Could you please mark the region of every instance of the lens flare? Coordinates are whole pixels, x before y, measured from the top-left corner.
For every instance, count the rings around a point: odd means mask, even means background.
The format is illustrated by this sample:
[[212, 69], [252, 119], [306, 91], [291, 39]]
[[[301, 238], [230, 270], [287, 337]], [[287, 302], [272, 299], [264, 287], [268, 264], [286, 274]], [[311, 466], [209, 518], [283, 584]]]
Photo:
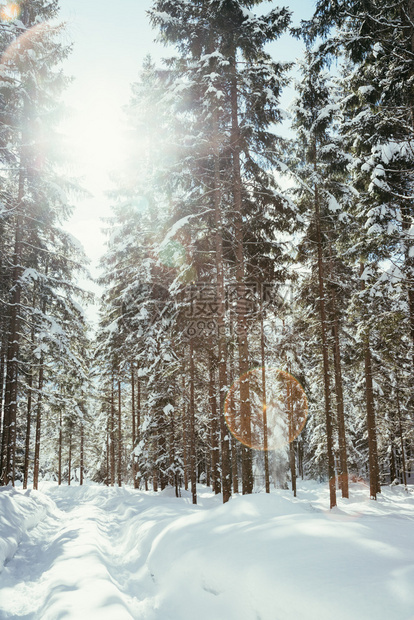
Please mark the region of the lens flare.
[[0, 17], [2, 21], [12, 21], [17, 19], [20, 15], [21, 10], [18, 4], [14, 3], [10, 3], [5, 5], [0, 8]]
[[28, 29], [9, 45], [1, 57], [1, 64], [5, 67], [10, 66], [11, 69], [22, 66], [28, 67], [30, 63], [36, 62], [36, 58], [31, 50], [35, 50], [37, 45], [43, 42], [50, 32], [57, 29], [44, 22], [35, 25]]
[[[308, 405], [306, 395], [301, 385], [292, 375], [285, 371], [274, 368], [265, 368], [266, 403], [264, 403], [262, 378], [263, 374], [263, 368], [254, 368], [238, 379], [231, 387], [227, 394], [224, 409], [225, 420], [230, 431], [235, 438], [246, 446], [258, 450], [277, 450], [291, 442], [300, 434], [305, 425], [308, 413]], [[241, 426], [241, 417], [239, 412], [240, 396], [240, 385], [247, 380], [249, 384], [250, 400], [250, 423], [251, 429], [247, 439], [245, 430]]]

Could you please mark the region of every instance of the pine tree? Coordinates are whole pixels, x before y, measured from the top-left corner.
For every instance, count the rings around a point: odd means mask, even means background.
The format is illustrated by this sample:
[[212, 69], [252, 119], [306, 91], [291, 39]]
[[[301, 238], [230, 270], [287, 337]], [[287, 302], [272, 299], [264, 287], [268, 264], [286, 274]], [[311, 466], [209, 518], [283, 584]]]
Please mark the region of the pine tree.
[[[58, 101], [65, 79], [55, 65], [65, 58], [69, 50], [56, 40], [62, 28], [45, 22], [58, 14], [57, 2], [21, 2], [19, 20], [12, 21], [3, 31], [7, 33], [7, 49], [3, 52], [2, 121], [1, 130], [2, 140], [7, 140], [7, 147], [2, 152], [2, 170], [5, 204], [3, 224], [5, 233], [2, 245], [2, 282], [7, 283], [10, 292], [6, 298], [2, 338], [3, 361], [6, 367], [2, 448], [2, 483], [14, 482], [16, 467], [24, 464], [16, 461], [16, 447], [24, 430], [19, 418], [23, 402], [27, 398], [26, 453], [30, 443], [31, 412], [36, 412], [35, 468], [36, 479], [39, 467], [40, 422], [50, 375], [50, 361], [64, 354], [70, 367], [76, 364], [69, 330], [85, 323], [75, 298], [83, 295], [75, 283], [75, 271], [81, 271], [84, 258], [69, 235], [60, 229], [60, 224], [71, 211], [67, 195], [71, 185], [57, 170], [58, 153], [53, 134], [59, 106]], [[28, 454], [23, 467], [28, 468]]]

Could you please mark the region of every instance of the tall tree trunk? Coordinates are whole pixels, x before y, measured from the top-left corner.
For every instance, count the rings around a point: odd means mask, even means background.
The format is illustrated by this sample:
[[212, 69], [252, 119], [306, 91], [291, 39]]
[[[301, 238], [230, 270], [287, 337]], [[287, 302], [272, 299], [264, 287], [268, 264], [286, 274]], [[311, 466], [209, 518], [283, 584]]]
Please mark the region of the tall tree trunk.
[[132, 444], [133, 448], [132, 465], [132, 471], [134, 488], [138, 488], [137, 485], [137, 461], [134, 454], [134, 449], [136, 448], [137, 444], [136, 419], [135, 394], [135, 385], [134, 366], [131, 361], [131, 400], [132, 434]]
[[[185, 490], [188, 490], [188, 435], [187, 431], [188, 427], [188, 415], [186, 399], [184, 397], [183, 404], [182, 420], [183, 438], [183, 445], [184, 485]], [[185, 368], [183, 368], [182, 385], [183, 395], [186, 394], [186, 385]], [[183, 357], [184, 359], [184, 352]]]
[[107, 411], [106, 414], [106, 467], [105, 483], [109, 488], [110, 482], [110, 439], [109, 420], [109, 416]]
[[32, 392], [33, 376], [32, 369], [29, 370], [28, 385], [27, 410], [26, 421], [25, 449], [24, 468], [23, 489], [27, 489], [28, 481], [28, 477], [30, 458], [30, 443], [31, 421], [32, 397]]
[[36, 418], [35, 441], [34, 466], [33, 479], [33, 489], [37, 490], [38, 486], [40, 462], [41, 427], [42, 409], [43, 384], [44, 380], [44, 362], [43, 353], [41, 356], [39, 365], [38, 386], [38, 390], [36, 408]]
[[215, 138], [214, 151], [214, 211], [215, 223], [216, 269], [217, 311], [218, 351], [218, 385], [220, 416], [221, 469], [222, 482], [221, 487], [223, 495], [223, 503], [227, 502], [231, 496], [230, 442], [228, 430], [226, 426], [224, 417], [225, 393], [227, 386], [227, 368], [225, 330], [225, 299], [224, 276], [223, 247], [223, 227], [221, 210], [220, 167], [220, 154], [218, 120], [216, 110], [214, 118], [214, 132]]
[[390, 448], [390, 455], [389, 459], [390, 463], [390, 481], [391, 483], [395, 480], [396, 476], [396, 468], [395, 461], [394, 444], [393, 439], [392, 437]]
[[3, 443], [4, 431], [4, 400], [5, 394], [4, 390], [5, 384], [5, 368], [7, 345], [7, 339], [5, 325], [6, 322], [3, 316], [3, 320], [1, 322], [3, 329], [1, 335], [2, 339], [0, 357], [0, 483], [1, 485], [1, 480], [3, 457], [4, 447]]
[[62, 426], [62, 413], [60, 408], [59, 413], [59, 425], [58, 446], [58, 484], [60, 487], [62, 480]]
[[219, 458], [219, 422], [217, 416], [217, 404], [215, 378], [213, 357], [210, 353], [209, 364], [209, 390], [210, 412], [210, 419], [211, 469], [211, 477], [212, 489], [216, 495], [221, 492]]
[[[136, 415], [137, 413], [136, 426], [136, 440], [137, 446], [140, 442], [141, 438], [140, 434], [141, 432], [141, 380], [139, 372], [139, 368], [138, 367], [137, 378], [137, 408]], [[140, 488], [140, 480], [138, 477], [138, 472], [136, 467], [136, 475], [134, 481], [134, 487], [138, 489]]]
[[[379, 477], [379, 471], [377, 443], [376, 420], [374, 398], [372, 371], [372, 360], [369, 336], [369, 333], [366, 333], [363, 340], [364, 354], [365, 388], [367, 421], [368, 441], [369, 461], [370, 493], [371, 499], [376, 499], [377, 493], [381, 492]], [[360, 273], [362, 276], [363, 266], [361, 262], [360, 267]], [[365, 285], [363, 280], [361, 280], [361, 288], [364, 289]]]
[[71, 484], [71, 478], [72, 458], [72, 429], [70, 426], [69, 437], [69, 445], [68, 464], [68, 486], [72, 485]]
[[407, 486], [406, 467], [405, 455], [403, 435], [402, 429], [401, 412], [399, 393], [398, 385], [397, 388], [396, 394], [397, 404], [397, 408], [399, 428], [399, 433], [401, 450], [402, 460], [402, 474], [403, 482], [405, 487]]
[[294, 413], [294, 409], [292, 383], [293, 379], [290, 381], [290, 370], [288, 367], [288, 372], [289, 376], [286, 381], [287, 403], [288, 420], [289, 448], [289, 462], [291, 475], [291, 479], [292, 491], [295, 498], [296, 496], [297, 489], [296, 486], [296, 460], [294, 442], [294, 419], [293, 421]]
[[265, 474], [265, 489], [266, 493], [270, 493], [269, 461], [268, 446], [268, 434], [267, 411], [266, 379], [265, 343], [264, 328], [263, 303], [261, 303], [260, 313], [261, 329], [261, 355], [262, 377], [262, 388], [263, 410], [263, 433], [264, 437], [263, 442]]
[[231, 85], [231, 114], [232, 118], [231, 139], [231, 145], [233, 169], [234, 230], [235, 237], [236, 276], [237, 290], [237, 314], [238, 328], [237, 332], [239, 357], [240, 395], [240, 404], [242, 447], [242, 494], [249, 494], [253, 492], [253, 477], [251, 441], [251, 422], [249, 376], [249, 352], [247, 330], [247, 324], [244, 305], [245, 297], [244, 237], [243, 232], [242, 209], [242, 188], [240, 154], [240, 134], [238, 116], [238, 94], [236, 72], [236, 60], [234, 55], [232, 62], [233, 74]]
[[195, 435], [195, 390], [194, 353], [194, 348], [193, 341], [191, 338], [190, 343], [190, 396], [189, 419], [190, 445], [190, 475], [192, 499], [193, 504], [197, 504], [196, 477], [196, 458]]
[[80, 439], [80, 483], [81, 487], [83, 485], [84, 473], [84, 422], [85, 421], [81, 420]]
[[[332, 287], [331, 292], [332, 316], [333, 353], [334, 363], [335, 387], [337, 412], [339, 453], [340, 463], [339, 479], [342, 497], [349, 498], [348, 468], [347, 463], [347, 450], [345, 424], [344, 405], [343, 386], [341, 362], [339, 332], [339, 323], [335, 290]], [[331, 277], [333, 277], [332, 251], [330, 246], [330, 267]]]
[[[239, 493], [238, 455], [238, 441], [232, 433], [230, 433], [231, 439], [231, 465], [232, 475], [233, 491], [235, 494]], [[236, 417], [237, 415], [234, 390], [230, 390], [229, 397], [229, 403], [230, 427], [234, 429], [236, 428]], [[229, 385], [233, 385], [235, 380], [234, 359], [234, 351], [232, 346], [229, 351]], [[233, 322], [231, 312], [230, 313], [230, 342], [233, 342]]]
[[121, 416], [122, 418], [121, 399], [121, 385], [120, 378], [118, 378], [118, 438], [118, 486], [121, 487], [122, 485], [122, 423]]
[[370, 488], [370, 498], [375, 499], [378, 492], [380, 492], [378, 456], [377, 446], [376, 425], [373, 387], [372, 370], [372, 360], [369, 339], [367, 335], [364, 340], [364, 354], [365, 376], [365, 387], [366, 397], [367, 419], [369, 462]]
[[111, 474], [110, 478], [112, 487], [115, 483], [115, 440], [114, 442], [115, 434], [115, 413], [114, 390], [114, 379], [112, 375], [111, 382], [111, 407], [110, 418], [111, 422], [110, 429], [110, 456]]
[[[20, 345], [19, 326], [19, 313], [21, 298], [21, 288], [20, 281], [22, 250], [22, 228], [21, 217], [17, 215], [15, 234], [15, 241], [12, 278], [12, 295], [10, 313], [10, 326], [8, 346], [6, 378], [6, 392], [3, 436], [5, 440], [5, 447], [3, 455], [2, 478], [3, 485], [11, 482], [14, 487], [17, 410], [18, 400], [18, 384], [19, 366], [18, 362]], [[18, 209], [23, 198], [23, 174], [21, 171], [19, 180]]]
[[317, 242], [318, 264], [319, 303], [323, 361], [324, 390], [325, 402], [326, 432], [327, 438], [328, 471], [330, 496], [330, 508], [336, 507], [336, 492], [335, 465], [333, 445], [333, 434], [330, 393], [329, 366], [327, 328], [327, 324], [325, 304], [325, 294], [324, 267], [322, 247], [321, 221], [318, 188], [315, 186], [314, 197]]

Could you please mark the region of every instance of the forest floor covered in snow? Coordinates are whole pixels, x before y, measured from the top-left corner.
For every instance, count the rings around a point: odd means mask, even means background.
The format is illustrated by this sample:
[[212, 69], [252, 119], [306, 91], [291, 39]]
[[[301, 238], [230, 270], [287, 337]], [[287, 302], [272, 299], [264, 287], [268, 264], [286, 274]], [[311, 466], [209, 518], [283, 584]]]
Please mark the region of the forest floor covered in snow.
[[198, 487], [199, 504], [193, 507], [189, 492], [177, 499], [171, 489], [158, 493], [92, 485], [61, 487], [44, 482], [38, 492], [10, 488], [0, 488], [0, 619], [36, 620], [324, 620], [414, 620], [414, 488], [385, 487], [377, 502], [368, 500], [368, 489], [363, 483], [351, 484], [349, 500], [338, 499], [339, 506], [330, 512], [327, 485], [299, 481], [298, 496], [295, 500], [289, 491], [275, 490], [269, 495], [235, 496], [225, 505], [205, 487]]

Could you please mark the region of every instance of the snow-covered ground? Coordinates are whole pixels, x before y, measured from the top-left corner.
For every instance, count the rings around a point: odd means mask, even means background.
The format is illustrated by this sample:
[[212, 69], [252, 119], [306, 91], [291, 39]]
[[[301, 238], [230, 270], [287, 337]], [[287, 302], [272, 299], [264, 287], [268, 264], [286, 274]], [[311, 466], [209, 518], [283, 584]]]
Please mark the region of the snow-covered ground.
[[191, 506], [189, 493], [177, 500], [170, 489], [158, 494], [139, 492], [125, 488], [107, 488], [95, 485], [59, 487], [43, 482], [39, 492], [16, 490], [9, 487], [0, 489], [0, 619], [53, 620], [297, 620], [414, 620], [414, 492], [398, 487], [386, 487], [377, 502], [368, 500], [368, 488], [362, 484], [351, 484], [351, 500], [339, 500], [339, 508], [328, 511], [328, 487], [312, 482], [299, 483], [298, 498], [294, 499], [289, 491], [276, 490], [269, 495], [236, 496], [226, 506], [205, 487], [199, 487], [199, 505]]

